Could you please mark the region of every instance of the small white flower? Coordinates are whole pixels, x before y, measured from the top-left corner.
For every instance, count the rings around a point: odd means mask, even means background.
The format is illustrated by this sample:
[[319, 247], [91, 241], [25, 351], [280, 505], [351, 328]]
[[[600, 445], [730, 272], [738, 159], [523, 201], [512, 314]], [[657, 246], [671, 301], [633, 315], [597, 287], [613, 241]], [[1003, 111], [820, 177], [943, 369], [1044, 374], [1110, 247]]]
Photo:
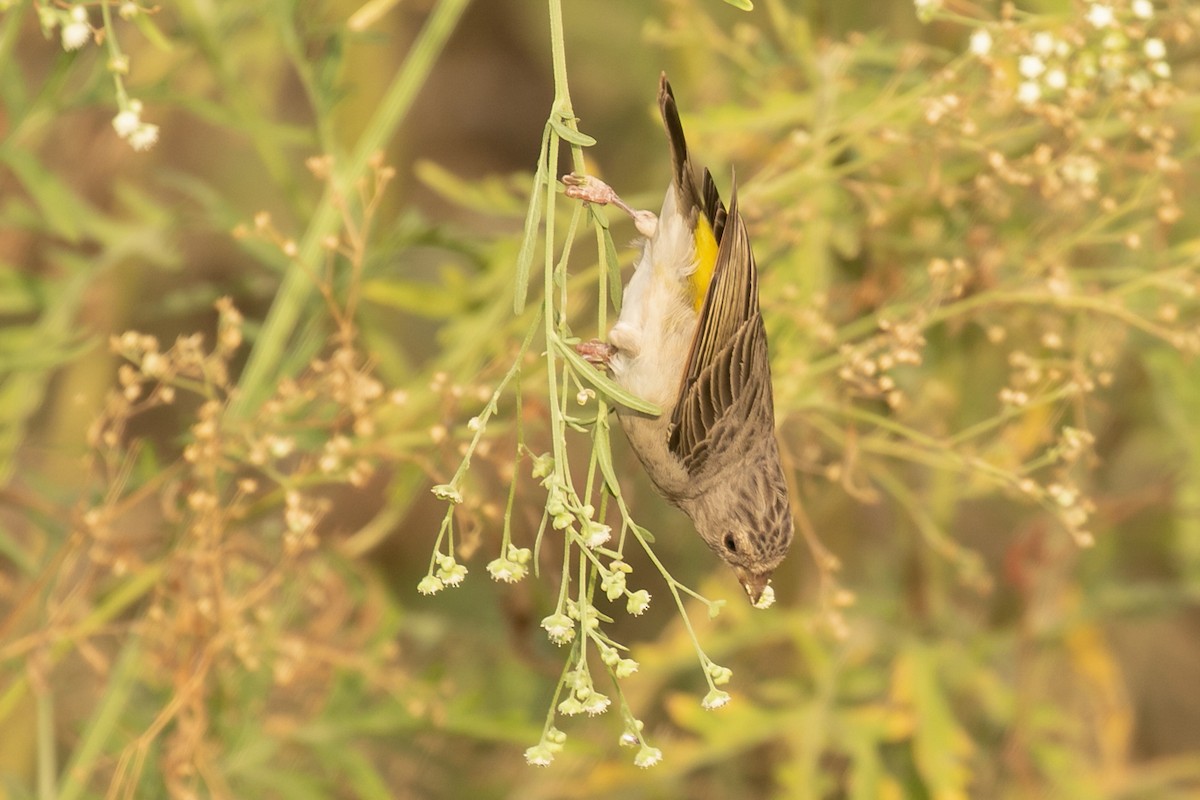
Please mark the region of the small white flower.
[[1045, 31], [1040, 31], [1033, 36], [1032, 45], [1034, 52], [1042, 56], [1048, 56], [1055, 50], [1055, 39], [1053, 35]]
[[635, 765], [641, 768], [648, 768], [656, 765], [662, 761], [662, 753], [660, 749], [651, 747], [648, 745], [643, 745], [636, 756], [634, 761]]
[[438, 577], [448, 586], [456, 586], [462, 583], [468, 571], [465, 566], [456, 563], [448, 568], [439, 570]]
[[1086, 15], [1087, 22], [1098, 28], [1110, 27], [1115, 21], [1115, 13], [1111, 6], [1101, 3], [1092, 3]]
[[993, 44], [993, 40], [991, 34], [985, 29], [980, 28], [973, 32], [969, 41], [969, 49], [971, 53], [977, 56], [985, 56], [989, 54]]
[[1134, 16], [1140, 19], [1148, 19], [1152, 17], [1154, 12], [1153, 3], [1149, 0], [1133, 0], [1131, 6], [1131, 10]]
[[495, 580], [507, 582], [515, 582], [516, 578], [511, 563], [500, 559], [496, 559], [488, 564], [488, 571]]
[[558, 712], [565, 716], [574, 716], [584, 712], [584, 706], [582, 702], [573, 695], [568, 695], [557, 707]]
[[440, 484], [431, 488], [431, 492], [439, 499], [455, 504], [459, 504], [463, 502], [463, 497], [460, 491], [452, 484]]
[[702, 701], [702, 707], [707, 710], [715, 710], [727, 704], [731, 698], [729, 694], [722, 690], [712, 689], [705, 697]]
[[586, 524], [585, 545], [589, 548], [594, 548], [605, 544], [611, 537], [611, 527], [607, 525], [596, 523], [590, 520]]
[[1067, 77], [1065, 71], [1059, 68], [1054, 68], [1046, 73], [1044, 80], [1045, 85], [1052, 89], [1059, 90], [1064, 89], [1067, 84]]
[[598, 692], [592, 692], [586, 700], [582, 704], [584, 712], [591, 716], [595, 716], [604, 712], [610, 706], [610, 699], [606, 696]]
[[552, 763], [554, 756], [549, 747], [544, 744], [540, 744], [529, 748], [525, 751], [525, 759], [529, 765], [538, 766], [547, 766]]
[[574, 623], [570, 618], [563, 614], [554, 614], [543, 619], [541, 625], [547, 632], [550, 639], [557, 644], [563, 644], [572, 640], [575, 636]]
[[444, 588], [443, 582], [432, 575], [428, 575], [418, 583], [418, 591], [424, 595], [432, 595]]
[[650, 603], [650, 595], [648, 591], [644, 590], [640, 590], [630, 594], [627, 603], [627, 612], [634, 616], [640, 616], [648, 607]]
[[624, 658], [620, 658], [617, 662], [614, 668], [614, 673], [617, 678], [626, 678], [638, 671], [640, 665], [636, 660]]
[[1145, 41], [1143, 48], [1145, 55], [1152, 60], [1160, 60], [1165, 58], [1166, 54], [1166, 50], [1165, 45], [1161, 39], [1157, 38], [1150, 38]]
[[498, 558], [488, 564], [487, 569], [494, 580], [512, 583], [519, 581], [527, 575], [527, 569], [525, 565], [509, 559]]
[[149, 149], [158, 141], [159, 135], [159, 128], [157, 125], [148, 123], [141, 123], [138, 128], [129, 135], [128, 140], [131, 147], [136, 151], [144, 151]]
[[1099, 172], [1098, 166], [1094, 159], [1083, 155], [1075, 155], [1065, 159], [1061, 168], [1062, 175], [1065, 180], [1071, 183], [1082, 186], [1088, 186], [1096, 184]]
[[1170, 66], [1164, 61], [1157, 61], [1151, 65], [1150, 69], [1157, 77], [1165, 79], [1169, 78], [1171, 74]]
[[79, 20], [76, 15], [72, 13], [73, 21], [63, 27], [61, 33], [61, 40], [64, 50], [69, 51], [78, 50], [89, 41], [92, 35], [91, 27], [86, 20], [86, 13], [80, 6], [74, 7], [83, 12], [83, 21]]
[[1046, 69], [1044, 61], [1039, 56], [1033, 55], [1024, 55], [1019, 58], [1018, 69], [1023, 77], [1030, 79], [1038, 78]]
[[118, 9], [118, 13], [121, 18], [125, 20], [130, 20], [136, 17], [140, 12], [140, 10], [136, 3], [127, 1], [121, 3]]
[[1031, 105], [1037, 102], [1041, 97], [1041, 91], [1038, 85], [1031, 81], [1027, 81], [1020, 84], [1017, 91], [1016, 98], [1018, 102], [1024, 105]]

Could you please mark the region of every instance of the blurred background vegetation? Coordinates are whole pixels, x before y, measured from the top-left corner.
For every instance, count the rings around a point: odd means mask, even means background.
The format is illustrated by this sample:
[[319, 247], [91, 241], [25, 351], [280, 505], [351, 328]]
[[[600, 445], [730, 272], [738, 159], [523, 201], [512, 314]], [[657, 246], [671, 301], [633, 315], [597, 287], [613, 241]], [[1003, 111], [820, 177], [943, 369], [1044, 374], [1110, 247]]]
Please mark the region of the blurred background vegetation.
[[[563, 4], [566, 65], [591, 168], [638, 206], [657, 208], [669, 169], [653, 98], [660, 69], [671, 75], [693, 150], [727, 192], [734, 167], [758, 259], [775, 375], [777, 412], [799, 523], [796, 548], [775, 577], [776, 607], [756, 612], [681, 517], [653, 494], [618, 433], [613, 456], [626, 499], [675, 576], [728, 605], [716, 619], [692, 615], [708, 654], [733, 670], [730, 705], [706, 712], [692, 644], [645, 560], [629, 560], [655, 601], [639, 619], [617, 613], [610, 628], [642, 665], [621, 687], [663, 762], [637, 769], [614, 713], [556, 721], [570, 738], [549, 768], [528, 767], [522, 753], [539, 738], [564, 657], [538, 626], [558, 594], [557, 557], [543, 552], [540, 575], [510, 586], [488, 579], [513, 481], [512, 542], [531, 548], [546, 496], [514, 453], [514, 415], [532, 452], [548, 450], [545, 397], [532, 352], [518, 410], [510, 390], [478, 444], [454, 517], [463, 585], [429, 598], [417, 593], [446, 506], [427, 491], [454, 474], [478, 414], [516, 355], [531, 315], [513, 316], [512, 289], [528, 192], [554, 90], [546, 3], [493, 0], [171, 2], [82, 6], [11, 0], [0, 4], [0, 794], [5, 797], [1193, 797], [1200, 792], [1200, 327], [1200, 213], [1194, 193], [1200, 96], [1200, 10], [1183, 0], [998, 3], [762, 0], [748, 14], [716, 0], [621, 0]], [[594, 337], [597, 269], [590, 245], [573, 252], [569, 310], [578, 335]], [[619, 256], [628, 266], [633, 225], [612, 217]]]

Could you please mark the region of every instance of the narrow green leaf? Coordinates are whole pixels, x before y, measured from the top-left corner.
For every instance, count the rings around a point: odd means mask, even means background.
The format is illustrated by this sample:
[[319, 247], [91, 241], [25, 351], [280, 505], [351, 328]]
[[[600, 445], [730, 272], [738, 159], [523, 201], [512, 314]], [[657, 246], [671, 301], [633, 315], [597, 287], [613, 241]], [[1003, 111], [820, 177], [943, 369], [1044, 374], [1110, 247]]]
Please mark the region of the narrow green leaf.
[[629, 524], [647, 544], [654, 544], [656, 540], [655, 536], [647, 529], [637, 524], [630, 521]]
[[347, 22], [347, 28], [354, 32], [359, 33], [371, 27], [395, 7], [401, 0], [368, 0], [361, 6], [350, 17]]
[[167, 36], [163, 34], [154, 22], [151, 15], [146, 13], [139, 13], [134, 17], [134, 21], [142, 35], [155, 46], [159, 49], [165, 52], [171, 52], [175, 49], [174, 46]]
[[83, 234], [80, 221], [92, 216], [94, 212], [55, 175], [44, 167], [38, 160], [28, 153], [16, 153], [0, 148], [0, 158], [12, 171], [37, 206], [51, 231], [73, 243], [77, 243]]
[[749, 11], [753, 10], [753, 4], [752, 0], [725, 0], [726, 3], [742, 10]]
[[623, 291], [618, 255], [609, 229], [605, 226], [603, 230], [605, 267], [608, 271], [608, 284], [610, 299], [615, 311], [619, 314], [622, 305]]
[[518, 217], [523, 210], [520, 200], [513, 192], [507, 179], [494, 177], [466, 180], [433, 161], [422, 159], [415, 164], [414, 171], [419, 180], [449, 202], [466, 209], [489, 215]]
[[589, 383], [611, 400], [633, 410], [657, 417], [663, 413], [660, 408], [626, 391], [589, 363], [572, 348], [564, 343], [556, 336], [553, 340], [554, 345], [559, 352], [570, 364], [580, 378]]
[[596, 140], [592, 137], [582, 132], [567, 126], [563, 121], [556, 116], [552, 115], [550, 119], [550, 124], [561, 139], [571, 144], [585, 147], [589, 147], [596, 144]]
[[447, 291], [445, 286], [434, 284], [424, 284], [391, 280], [369, 280], [362, 283], [362, 297], [373, 303], [431, 319], [445, 319], [462, 312], [465, 306], [465, 298], [461, 295]]
[[134, 636], [125, 640], [122, 651], [108, 675], [107, 685], [95, 709], [86, 721], [82, 735], [72, 752], [71, 759], [63, 771], [64, 782], [57, 796], [60, 800], [74, 800], [85, 795], [93, 773], [109, 756], [105, 752], [122, 730], [126, 706], [139, 684], [142, 648], [141, 638]]
[[39, 308], [43, 297], [47, 294], [46, 282], [40, 277], [6, 263], [0, 263], [0, 313], [15, 315], [32, 313]]
[[527, 296], [530, 269], [533, 261], [538, 229], [542, 220], [544, 199], [544, 183], [547, 179], [547, 153], [550, 131], [549, 124], [544, 130], [541, 150], [530, 196], [530, 200], [525, 220], [521, 245], [517, 259], [514, 293], [514, 313], [519, 314], [523, 312]]
[[606, 415], [602, 414], [597, 417], [594, 432], [594, 448], [601, 471], [610, 492], [615, 497], [620, 497], [620, 488], [612, 461], [611, 444], [608, 419]]

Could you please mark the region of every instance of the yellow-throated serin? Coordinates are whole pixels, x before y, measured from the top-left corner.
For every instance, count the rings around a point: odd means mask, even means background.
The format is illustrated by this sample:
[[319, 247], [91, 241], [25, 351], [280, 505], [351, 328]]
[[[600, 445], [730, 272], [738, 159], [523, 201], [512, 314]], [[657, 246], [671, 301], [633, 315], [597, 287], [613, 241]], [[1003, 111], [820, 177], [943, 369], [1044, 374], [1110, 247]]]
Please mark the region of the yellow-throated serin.
[[567, 195], [594, 203], [612, 203], [630, 214], [645, 241], [634, 272], [625, 289], [620, 315], [605, 344], [594, 342], [580, 345], [580, 351], [592, 361], [606, 364], [621, 387], [663, 408], [657, 417], [620, 407], [616, 410], [627, 438], [660, 494], [687, 514], [708, 546], [730, 565], [753, 602], [757, 603], [793, 540], [793, 522], [774, 429], [774, 410], [766, 334], [759, 306], [757, 271], [745, 225], [739, 214], [736, 185], [727, 211], [707, 168], [698, 186], [672, 91], [664, 73], [660, 80], [659, 104], [670, 147], [673, 173], [659, 216], [629, 208], [609, 187], [594, 178], [566, 175]]

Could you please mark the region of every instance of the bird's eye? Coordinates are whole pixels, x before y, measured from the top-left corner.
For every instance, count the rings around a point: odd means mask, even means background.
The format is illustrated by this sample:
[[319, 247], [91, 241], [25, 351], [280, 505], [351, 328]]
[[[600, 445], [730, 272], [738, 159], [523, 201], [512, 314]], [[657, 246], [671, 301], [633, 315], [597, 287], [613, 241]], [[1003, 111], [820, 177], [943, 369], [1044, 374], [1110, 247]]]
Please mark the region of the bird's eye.
[[725, 548], [732, 553], [737, 553], [738, 550], [736, 541], [732, 534], [726, 534], [723, 541]]

